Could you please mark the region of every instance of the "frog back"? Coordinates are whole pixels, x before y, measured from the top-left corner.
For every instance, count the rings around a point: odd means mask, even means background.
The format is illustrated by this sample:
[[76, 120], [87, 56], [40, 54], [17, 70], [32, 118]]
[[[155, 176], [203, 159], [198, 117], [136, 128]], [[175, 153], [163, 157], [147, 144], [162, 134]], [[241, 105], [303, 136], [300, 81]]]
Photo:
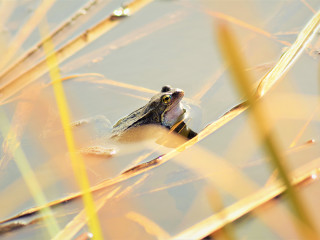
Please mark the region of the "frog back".
[[150, 111], [150, 109], [146, 109], [146, 105], [133, 112], [127, 116], [121, 119], [114, 125], [111, 133], [111, 137], [121, 136], [128, 129], [149, 124], [160, 124], [160, 116], [154, 111]]

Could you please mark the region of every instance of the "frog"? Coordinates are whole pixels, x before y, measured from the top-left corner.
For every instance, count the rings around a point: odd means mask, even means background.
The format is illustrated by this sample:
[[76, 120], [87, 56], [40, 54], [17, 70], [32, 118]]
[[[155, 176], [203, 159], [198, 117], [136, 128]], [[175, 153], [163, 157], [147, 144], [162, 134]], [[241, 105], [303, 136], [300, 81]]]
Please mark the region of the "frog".
[[187, 117], [186, 110], [181, 101], [184, 96], [184, 91], [178, 88], [172, 88], [169, 84], [162, 87], [160, 92], [154, 95], [146, 105], [141, 107], [118, 121], [113, 127], [111, 134], [111, 138], [118, 138], [125, 134], [128, 131], [143, 126], [160, 126], [166, 128], [170, 130], [171, 129], [189, 139], [196, 137], [197, 133], [188, 128], [183, 120]]

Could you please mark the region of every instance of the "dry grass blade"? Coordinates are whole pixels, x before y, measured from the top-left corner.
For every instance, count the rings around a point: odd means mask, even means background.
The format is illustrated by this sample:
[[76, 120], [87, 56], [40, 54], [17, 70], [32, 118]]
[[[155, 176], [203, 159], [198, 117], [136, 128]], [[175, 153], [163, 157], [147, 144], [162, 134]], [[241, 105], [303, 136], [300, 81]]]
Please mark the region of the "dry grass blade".
[[297, 135], [290, 145], [290, 148], [295, 147], [297, 143], [307, 128], [318, 112], [320, 107], [318, 106], [307, 120], [306, 122]]
[[[132, 185], [131, 185], [122, 191], [120, 193], [121, 187], [117, 187], [114, 189], [109, 192], [110, 191], [108, 190], [104, 192], [100, 193], [98, 199], [95, 200], [96, 209], [97, 213], [106, 203], [109, 199], [112, 199], [121, 197], [121, 196], [130, 192], [137, 186], [147, 179], [147, 175], [146, 175], [144, 176], [143, 176], [137, 181]], [[64, 229], [60, 231], [60, 232], [54, 239], [58, 240], [59, 239], [72, 239], [77, 232], [84, 226], [88, 220], [86, 216], [85, 211], [83, 210], [71, 221], [70, 221]], [[106, 193], [107, 191], [110, 193]]]
[[[284, 157], [281, 150], [279, 149], [279, 145], [271, 132], [268, 132], [269, 127], [268, 126], [266, 117], [262, 109], [254, 95], [251, 94], [251, 89], [249, 77], [244, 71], [245, 67], [237, 46], [233, 36], [227, 26], [219, 23], [218, 28], [218, 38], [222, 54], [226, 59], [230, 65], [230, 70], [236, 85], [239, 91], [244, 94], [248, 101], [254, 122], [254, 126], [257, 134], [262, 140], [267, 155], [269, 155], [271, 162], [276, 168], [286, 188], [286, 192], [288, 195], [288, 199], [293, 211], [295, 212], [300, 221], [297, 225], [303, 237], [306, 237], [307, 233], [304, 229], [308, 228], [308, 232], [311, 232], [314, 239], [317, 235], [313, 224], [311, 221], [303, 203], [298, 194], [291, 184], [288, 171]], [[281, 76], [284, 73], [280, 72]]]
[[[73, 220], [68, 223], [63, 230], [62, 230], [52, 239], [56, 240], [60, 240], [59, 239], [63, 240], [72, 239], [75, 235], [84, 225], [88, 221], [87, 216], [84, 210], [83, 210], [74, 217]], [[99, 199], [95, 201], [95, 205], [97, 206], [97, 211], [102, 207], [104, 206], [107, 201], [115, 195], [120, 188], [119, 186], [118, 188], [117, 188], [113, 190], [108, 194], [99, 198]]]
[[[106, 85], [116, 87], [120, 89], [121, 90], [125, 89], [126, 90], [132, 90], [141, 93], [151, 94], [154, 95], [158, 93], [158, 91], [139, 86], [131, 84], [121, 82], [106, 78], [104, 75], [96, 73], [88, 73], [84, 74], [78, 74], [65, 77], [60, 80], [62, 81], [66, 81], [71, 80], [79, 82], [88, 82], [96, 84]], [[133, 97], [142, 99], [148, 101], [149, 101], [150, 97], [148, 98], [135, 94], [126, 93], [122, 93], [120, 90], [120, 93]], [[195, 101], [191, 99], [184, 97], [183, 101], [187, 103], [192, 103]], [[53, 82], [48, 83], [45, 87], [49, 86], [53, 84]]]
[[220, 12], [215, 12], [207, 10], [206, 11], [207, 13], [212, 16], [218, 19], [226, 21], [239, 26], [243, 28], [247, 29], [257, 34], [270, 38], [283, 44], [287, 46], [291, 46], [292, 45], [288, 42], [279, 40], [272, 34], [262, 29], [245, 22], [228, 15], [224, 14]]
[[[113, 15], [111, 15], [93, 27], [89, 29], [79, 36], [74, 39], [64, 46], [55, 52], [58, 64], [60, 63], [98, 38], [103, 34], [107, 32], [120, 23], [121, 20], [114, 19]], [[10, 82], [0, 88], [0, 102], [2, 102], [19, 91], [23, 88], [28, 84], [34, 81], [45, 73], [47, 72], [46, 60], [43, 60], [29, 70]], [[132, 14], [133, 14], [151, 2], [153, 0], [135, 0], [127, 6]]]
[[[133, 177], [144, 173], [167, 162], [186, 148], [191, 146], [197, 142], [196, 137], [183, 144], [176, 148], [167, 154], [159, 157], [146, 163], [143, 163], [128, 170], [122, 174], [114, 178], [106, 180], [99, 184], [95, 186], [90, 188], [90, 192], [95, 192], [115, 184], [123, 182]], [[27, 215], [35, 214], [36, 213], [46, 206], [46, 207], [50, 206], [54, 206], [62, 203], [67, 202], [82, 196], [84, 192], [80, 192], [71, 195], [67, 197], [51, 202], [44, 206], [32, 208], [17, 215], [5, 220], [1, 221], [0, 224], [7, 222], [11, 220], [21, 218]], [[247, 186], [251, 186], [247, 180], [248, 179], [243, 179]], [[203, 135], [205, 136], [211, 132], [204, 131]], [[225, 169], [230, 168], [226, 164]], [[232, 169], [229, 170], [233, 171]], [[174, 141], [174, 139], [171, 140]], [[235, 174], [235, 172], [232, 173]]]
[[305, 0], [300, 0], [311, 12], [315, 14], [316, 12], [309, 3]]
[[170, 236], [167, 232], [154, 222], [145, 216], [142, 215], [136, 212], [131, 211], [126, 214], [126, 217], [139, 224], [144, 228], [146, 232], [153, 236], [157, 239], [169, 239], [170, 237]]
[[[65, 22], [47, 37], [45, 39], [51, 39], [57, 45], [71, 35], [80, 25], [86, 21], [91, 17], [96, 14], [96, 12], [103, 8], [103, 7], [110, 2], [106, 0], [102, 1], [94, 0], [88, 3], [83, 7], [74, 15], [70, 19]], [[34, 47], [25, 53], [22, 57], [9, 67], [1, 73], [0, 78], [0, 86], [2, 86], [6, 83], [11, 81], [18, 77], [21, 73], [30, 68], [33, 64], [38, 62], [42, 58], [44, 57], [43, 50], [43, 42], [40, 42]], [[26, 24], [22, 31], [26, 32], [30, 32], [30, 27]], [[10, 49], [14, 48], [14, 42], [10, 44]], [[19, 48], [18, 44], [16, 42], [17, 48]], [[40, 8], [42, 12], [44, 8]], [[34, 24], [33, 28], [35, 26], [38, 24]], [[8, 51], [14, 51], [13, 49]]]
[[47, 12], [50, 8], [55, 2], [57, 0], [46, 0], [41, 2], [36, 11], [32, 14], [31, 18], [27, 21], [24, 27], [18, 33], [11, 42], [10, 46], [2, 57], [0, 61], [0, 69], [2, 70], [7, 64], [14, 56], [21, 47], [22, 45], [29, 36], [31, 32], [35, 29], [41, 19], [45, 16]]
[[[258, 190], [259, 186], [254, 182], [239, 169], [220, 157], [215, 155], [209, 151], [202, 148], [198, 146], [194, 146], [192, 150], [188, 151], [188, 153], [180, 154], [175, 157], [175, 162], [194, 173], [198, 176], [206, 176], [205, 179], [209, 186], [215, 189], [219, 189], [224, 192], [232, 196], [236, 199], [240, 199]], [[235, 186], [234, 182], [238, 182]], [[194, 161], [195, 158], [198, 161]]]
[[295, 62], [311, 40], [319, 28], [320, 22], [320, 11], [318, 11], [299, 34], [296, 40], [292, 46], [282, 55], [279, 61], [275, 67], [269, 72], [264, 77], [261, 81], [258, 87], [257, 92], [257, 97], [261, 97], [277, 82]]
[[142, 39], [158, 32], [167, 27], [177, 23], [184, 20], [188, 14], [184, 10], [180, 10], [164, 15], [160, 18], [154, 20], [150, 22], [146, 22], [141, 26], [135, 28], [130, 31], [124, 33], [120, 37], [105, 45], [97, 48], [76, 58], [71, 61], [64, 64], [62, 68], [63, 71], [73, 72], [81, 67], [93, 62], [96, 63], [101, 61], [107, 56], [122, 48], [126, 47], [140, 41]]
[[[216, 130], [227, 123], [247, 109], [247, 104], [240, 104], [227, 113], [222, 117], [216, 121], [207, 126], [204, 130], [201, 131], [197, 137], [190, 140], [179, 147], [173, 150], [167, 154], [163, 156], [153, 160], [147, 163], [141, 164], [135, 168], [130, 171], [126, 174], [119, 175], [119, 176], [112, 179], [107, 180], [100, 184], [91, 188], [90, 191], [96, 191], [108, 186], [118, 183], [122, 182], [135, 176], [141, 174], [161, 165], [165, 163], [181, 152], [188, 148], [192, 146], [199, 141], [211, 134]], [[45, 206], [53, 206], [58, 204], [81, 196], [84, 193], [79, 192], [62, 199], [50, 203]], [[42, 206], [30, 209], [10, 219], [15, 219], [27, 214], [31, 214], [36, 212], [43, 208]], [[274, 82], [278, 80], [283, 74], [275, 76], [272, 79], [267, 76], [261, 80], [265, 82], [271, 81]], [[280, 69], [282, 62], [278, 62], [273, 69]], [[291, 61], [294, 61], [296, 55], [292, 55]], [[300, 50], [295, 48], [295, 52]], [[308, 24], [305, 28], [309, 28]], [[271, 88], [267, 88], [266, 91], [267, 91]], [[0, 100], [4, 101], [2, 97]], [[311, 38], [311, 34], [309, 37]], [[4, 222], [8, 220], [3, 221]]]
[[[79, 74], [66, 77], [62, 79], [61, 80], [61, 81], [65, 81], [73, 78], [77, 81], [81, 82], [85, 82], [83, 81], [99, 84], [104, 84], [121, 88], [125, 89], [129, 89], [145, 93], [156, 94], [157, 92], [158, 91], [148, 89], [143, 87], [141, 87], [134, 85], [126, 83], [121, 83], [121, 82], [105, 78], [102, 74], [92, 73], [88, 73], [90, 74]], [[88, 79], [88, 77], [97, 77], [100, 79]], [[79, 78], [80, 79], [75, 79], [75, 78]], [[51, 82], [50, 85], [52, 84]]]
[[[247, 197], [240, 200], [234, 204], [224, 209], [220, 212], [209, 217], [187, 229], [173, 237], [173, 239], [199, 239], [203, 238], [220, 229], [226, 225], [238, 219], [248, 213], [256, 209], [271, 200], [285, 192], [286, 188], [281, 181], [276, 181], [272, 185], [263, 188]], [[312, 179], [312, 175], [315, 174], [315, 170], [319, 172], [320, 157], [307, 164], [298, 169], [292, 173], [292, 184], [295, 185], [301, 184], [308, 180]]]
[[[16, 193], [19, 192], [20, 196], [27, 196], [31, 193], [30, 192], [28, 188], [20, 187], [24, 186], [25, 182], [23, 178], [20, 178], [10, 183], [10, 185], [6, 186], [6, 188], [1, 191], [0, 195], [1, 203], [3, 206], [7, 206], [6, 208], [2, 208], [1, 213], [2, 215], [7, 216], [11, 213], [22, 207], [29, 199], [28, 197], [20, 198], [16, 198]], [[45, 172], [43, 169], [47, 169], [51, 166], [44, 164], [39, 168], [41, 169], [33, 169], [36, 177], [37, 179], [41, 179], [41, 186], [44, 191], [50, 186], [54, 186], [55, 180], [56, 179], [48, 178]], [[45, 202], [40, 205], [42, 205], [46, 204], [46, 202]]]

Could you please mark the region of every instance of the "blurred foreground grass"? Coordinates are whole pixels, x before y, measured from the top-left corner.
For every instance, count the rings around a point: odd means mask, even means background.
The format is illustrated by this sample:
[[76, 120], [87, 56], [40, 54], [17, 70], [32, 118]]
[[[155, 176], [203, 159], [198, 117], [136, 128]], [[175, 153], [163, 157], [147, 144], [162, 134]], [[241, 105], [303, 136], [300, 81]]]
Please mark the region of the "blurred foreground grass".
[[[106, 6], [108, 1], [89, 2], [79, 10], [84, 14], [75, 13], [72, 17], [18, 59], [13, 57], [25, 38], [32, 32], [34, 21], [42, 22], [40, 15], [31, 19], [22, 29], [0, 66], [6, 66], [0, 77], [0, 100], [3, 113], [1, 126], [2, 136], [1, 166], [3, 183], [0, 194], [3, 202], [11, 203], [10, 207], [3, 209], [1, 217], [2, 233], [16, 240], [26, 232], [29, 239], [48, 237], [59, 239], [87, 238], [89, 230], [96, 239], [108, 238], [113, 239], [122, 238], [197, 239], [209, 236], [235, 238], [239, 237], [237, 220], [254, 212], [255, 218], [262, 222], [264, 227], [260, 236], [268, 235], [269, 231], [280, 238], [291, 236], [316, 239], [318, 235], [317, 209], [311, 213], [307, 201], [299, 192], [317, 181], [319, 165], [318, 145], [312, 143], [283, 148], [280, 139], [271, 134], [274, 122], [266, 117], [265, 99], [269, 99], [267, 92], [272, 92], [292, 66], [307, 54], [312, 58], [318, 42], [316, 34], [319, 28], [320, 14], [316, 12], [300, 32], [292, 45], [273, 34], [225, 13], [211, 10], [209, 4], [158, 2], [146, 0], [136, 0], [121, 9], [130, 9], [130, 16], [118, 16], [120, 10], [112, 11], [115, 2], [111, 1], [108, 17], [104, 17], [89, 28], [81, 29], [82, 25]], [[141, 31], [135, 32], [112, 44], [111, 50], [126, 47], [135, 41], [149, 37], [155, 29], [168, 29], [180, 18], [185, 19], [188, 14], [198, 11], [219, 20], [218, 35], [221, 50], [228, 63], [216, 72], [221, 76], [226, 69], [230, 70], [246, 101], [232, 108], [224, 108], [225, 114], [201, 128], [198, 136], [173, 149], [169, 149], [150, 143], [113, 146], [117, 154], [110, 158], [84, 157], [82, 165], [76, 150], [80, 145], [95, 144], [109, 144], [105, 138], [88, 140], [95, 128], [90, 129], [80, 134], [72, 133], [68, 126], [81, 106], [72, 104], [73, 98], [67, 94], [65, 101], [60, 101], [59, 108], [67, 109], [67, 99], [72, 113], [66, 119], [66, 114], [58, 111], [50, 94], [52, 80], [55, 85], [61, 77], [59, 73], [65, 60], [75, 57], [74, 65], [81, 63], [80, 59], [90, 58], [90, 52], [80, 57], [76, 56], [104, 36], [111, 35], [116, 28], [134, 21], [137, 17], [155, 13], [159, 3], [180, 8], [168, 18], [162, 18]], [[251, 110], [258, 138], [254, 138], [258, 148], [265, 148], [275, 171], [274, 175], [269, 174], [268, 184], [262, 185], [246, 172], [248, 168], [242, 168], [215, 152], [215, 147], [226, 140], [215, 135], [226, 130], [235, 122], [237, 130], [242, 128], [237, 121], [246, 110]], [[74, 80], [67, 76], [68, 82], [63, 82], [67, 89], [60, 88], [58, 96], [62, 96], [62, 91], [68, 92], [68, 84], [72, 84], [72, 93], [80, 92], [82, 97], [90, 102], [91, 98], [84, 97], [90, 87], [94, 87], [93, 97], [101, 88], [109, 90], [104, 96], [103, 103], [98, 101], [87, 108], [93, 109], [98, 105], [107, 105], [111, 110], [107, 117], [113, 117], [123, 96], [145, 100], [156, 91], [141, 86], [136, 82], [124, 82], [103, 77], [112, 70], [106, 68], [104, 73], [76, 74]], [[246, 71], [246, 56], [239, 52], [241, 44], [229, 31], [225, 22], [289, 47], [269, 72], [259, 81], [249, 80]], [[211, 113], [218, 104], [208, 101], [212, 90], [220, 87], [210, 78], [191, 99], [186, 97], [186, 102], [191, 105], [194, 100], [200, 106], [211, 103]], [[302, 108], [292, 119], [317, 124], [315, 129], [319, 129], [318, 105], [311, 118], [305, 115]], [[280, 220], [277, 215], [264, 216], [259, 209], [272, 201], [284, 217]], [[291, 209], [281, 208], [280, 200], [272, 200], [285, 192]], [[292, 98], [305, 109], [304, 95], [294, 94]], [[75, 134], [73, 147], [65, 143], [63, 131], [69, 136]], [[12, 159], [16, 160], [24, 180], [19, 179], [20, 173], [15, 173]], [[55, 52], [45, 46], [48, 41], [60, 46]], [[49, 10], [54, 1], [45, 1], [46, 7], [42, 14]], [[231, 148], [232, 160], [238, 158], [236, 148]], [[250, 137], [236, 141], [241, 148]], [[298, 157], [298, 163], [292, 163], [288, 154]], [[12, 224], [24, 220], [19, 231]], [[241, 138], [241, 132], [234, 132], [231, 139]], [[98, 54], [92, 62], [93, 66], [101, 61]], [[263, 169], [264, 165], [246, 160], [245, 164], [256, 164]], [[290, 119], [285, 113], [287, 109], [275, 109]], [[291, 227], [280, 228], [281, 220]], [[72, 34], [78, 26], [81, 32], [76, 36]], [[78, 89], [76, 83], [86, 84], [83, 89]], [[77, 199], [86, 196], [83, 206]], [[24, 150], [26, 157], [15, 158]], [[136, 57], [136, 48], [132, 47], [132, 56]], [[103, 59], [103, 51], [98, 48], [94, 51], [100, 53]], [[6, 117], [11, 119], [11, 126], [5, 122]], [[221, 229], [226, 230], [226, 235], [219, 235]], [[65, 39], [61, 41], [60, 31], [64, 33]], [[252, 126], [249, 117], [245, 124]], [[23, 181], [30, 190], [23, 189]], [[177, 141], [173, 135], [168, 141]], [[251, 84], [259, 85], [256, 91]], [[76, 181], [84, 183], [79, 188]], [[269, 161], [260, 156], [261, 162]], [[319, 131], [313, 135], [318, 139]], [[48, 229], [49, 235], [41, 231]], [[146, 79], [146, 86], [152, 80]], [[307, 131], [308, 125], [300, 131]], [[60, 117], [65, 119], [60, 125]], [[50, 72], [51, 80], [46, 76]], [[128, 57], [125, 52], [123, 58]]]

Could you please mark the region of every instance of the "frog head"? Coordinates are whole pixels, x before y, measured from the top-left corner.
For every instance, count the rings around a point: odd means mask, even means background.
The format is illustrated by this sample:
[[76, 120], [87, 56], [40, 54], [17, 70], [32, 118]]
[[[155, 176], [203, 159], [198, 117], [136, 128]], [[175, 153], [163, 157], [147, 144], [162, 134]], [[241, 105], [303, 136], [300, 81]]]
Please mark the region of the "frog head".
[[171, 128], [174, 124], [182, 119], [185, 112], [185, 110], [182, 105], [181, 101], [184, 96], [184, 91], [180, 89], [176, 88], [172, 88], [169, 86], [163, 86], [160, 93], [157, 97], [155, 95], [155, 98], [158, 103], [157, 111], [159, 112], [161, 125]]
[[127, 130], [138, 127], [143, 126], [150, 124], [161, 125], [166, 127], [170, 129], [173, 125], [184, 118], [185, 109], [182, 107], [181, 101], [184, 95], [183, 90], [177, 88], [173, 88], [169, 86], [163, 86], [161, 91], [152, 97], [148, 103], [144, 106], [138, 109], [127, 116], [119, 120], [114, 126], [112, 132], [112, 136], [118, 136], [123, 134]]

